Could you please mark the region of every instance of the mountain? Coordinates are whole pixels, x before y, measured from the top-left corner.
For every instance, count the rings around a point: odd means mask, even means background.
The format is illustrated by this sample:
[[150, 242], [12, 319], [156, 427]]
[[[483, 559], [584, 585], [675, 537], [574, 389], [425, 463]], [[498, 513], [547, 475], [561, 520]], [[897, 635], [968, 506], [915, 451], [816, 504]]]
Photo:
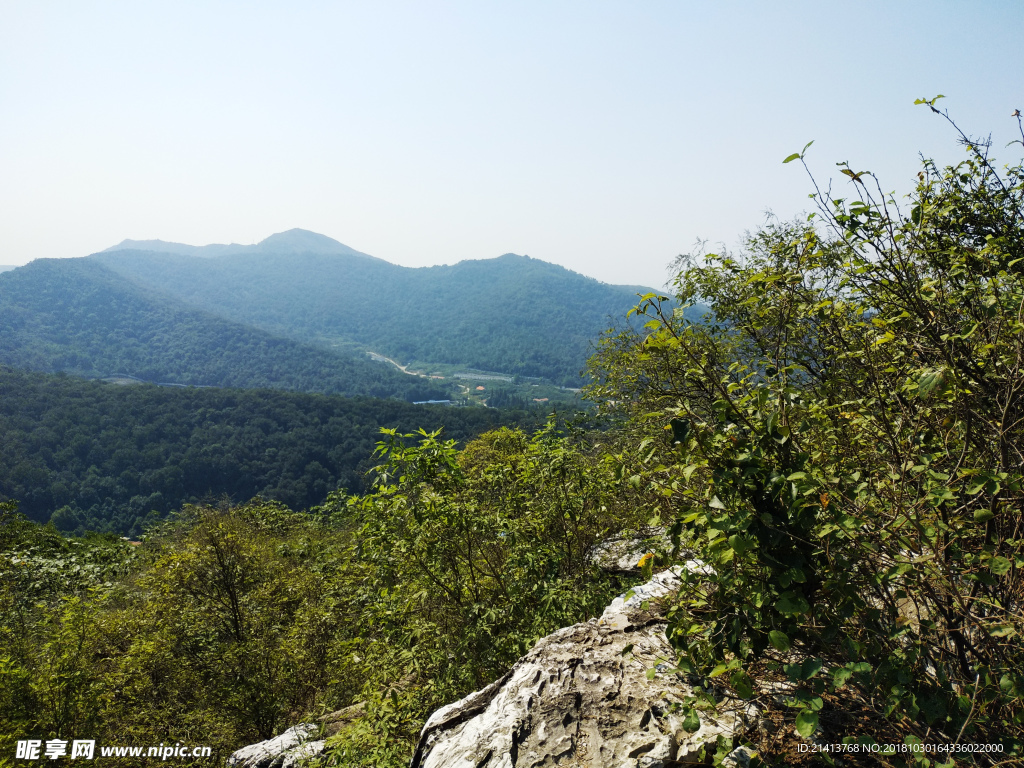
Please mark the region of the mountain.
[[0, 273], [9, 271], [17, 268], [17, 266], [11, 265], [0, 265]]
[[275, 234], [254, 245], [225, 244], [214, 244], [202, 246], [195, 246], [159, 240], [135, 240], [127, 239], [116, 245], [104, 250], [104, 253], [127, 250], [158, 252], [209, 258], [228, 255], [240, 255], [258, 253], [290, 254], [297, 253], [337, 254], [370, 257], [324, 235], [296, 228], [285, 232]]
[[118, 374], [158, 383], [228, 387], [263, 387], [419, 400], [447, 397], [442, 390], [422, 379], [404, 375], [368, 358], [326, 350], [228, 320], [132, 282], [92, 258], [41, 259], [0, 276], [0, 363], [43, 372], [62, 371], [88, 377], [106, 377]]
[[622, 322], [644, 288], [608, 285], [547, 262], [509, 253], [494, 259], [464, 261], [451, 266], [406, 268], [358, 253], [335, 241], [300, 229], [272, 236], [255, 246], [215, 246], [249, 250], [208, 252], [193, 247], [129, 241], [90, 257], [133, 281], [218, 315], [301, 341], [322, 344], [353, 344], [410, 364], [447, 364], [547, 379], [563, 385], [576, 386], [595, 339], [606, 329]]

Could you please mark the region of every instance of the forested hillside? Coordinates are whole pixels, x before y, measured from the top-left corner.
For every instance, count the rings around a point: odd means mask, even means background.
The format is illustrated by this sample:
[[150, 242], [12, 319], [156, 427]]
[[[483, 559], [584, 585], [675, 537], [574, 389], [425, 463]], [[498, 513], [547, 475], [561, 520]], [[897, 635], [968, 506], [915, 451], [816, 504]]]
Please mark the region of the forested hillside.
[[463, 441], [489, 428], [530, 417], [492, 409], [413, 405], [393, 400], [351, 398], [261, 390], [184, 389], [137, 385], [126, 386], [0, 368], [0, 500], [16, 500], [31, 519], [42, 522], [52, 519], [59, 529], [68, 532], [85, 529], [138, 535], [144, 527], [187, 502], [226, 497], [238, 503], [259, 495], [301, 510], [320, 503], [337, 488], [359, 490], [381, 427], [444, 429], [446, 437]]
[[[567, 386], [577, 386], [594, 339], [614, 324], [621, 324], [642, 288], [608, 285], [545, 262], [511, 254], [498, 258], [416, 269], [404, 268], [354, 252], [339, 243], [337, 253], [285, 251], [299, 231], [270, 237], [259, 250], [203, 258], [189, 254], [123, 249], [104, 252], [91, 257], [138, 282], [234, 320], [305, 341], [352, 342], [407, 363], [441, 363], [543, 378]], [[146, 248], [166, 248], [171, 246], [149, 243]]]
[[444, 390], [424, 380], [405, 375], [362, 356], [329, 351], [229, 321], [133, 283], [92, 259], [43, 259], [0, 276], [0, 364], [46, 372], [62, 371], [88, 377], [106, 377], [121, 373], [150, 382], [229, 387], [262, 387], [415, 400], [445, 398]]

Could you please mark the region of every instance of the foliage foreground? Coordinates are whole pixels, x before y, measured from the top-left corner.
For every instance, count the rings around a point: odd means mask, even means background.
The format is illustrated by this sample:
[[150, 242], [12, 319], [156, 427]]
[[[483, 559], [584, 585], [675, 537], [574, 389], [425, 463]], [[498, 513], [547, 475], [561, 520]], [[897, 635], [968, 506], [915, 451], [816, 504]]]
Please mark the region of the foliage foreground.
[[241, 745], [269, 738], [305, 718], [359, 702], [366, 713], [336, 738], [329, 760], [336, 765], [405, 765], [422, 722], [432, 710], [497, 678], [540, 637], [599, 611], [624, 585], [594, 569], [585, 554], [620, 518], [611, 514], [615, 485], [609, 468], [584, 443], [546, 428], [530, 438], [519, 430], [501, 429], [484, 435], [461, 451], [435, 433], [404, 435], [385, 429], [373, 492], [360, 497], [338, 493], [307, 515], [261, 499], [236, 508], [186, 507], [176, 518], [151, 532], [139, 547], [110, 535], [70, 540], [26, 520], [9, 504], [4, 507], [0, 591], [0, 765], [12, 764], [16, 739], [87, 738], [109, 745], [209, 745], [220, 762]]
[[[846, 168], [859, 200], [815, 198], [820, 210], [805, 222], [771, 224], [749, 238], [743, 253], [682, 259], [675, 285], [679, 310], [652, 294], [636, 310], [648, 324], [605, 339], [591, 362], [592, 396], [614, 424], [603, 431], [495, 430], [459, 450], [437, 433], [385, 430], [368, 494], [339, 494], [305, 514], [259, 499], [237, 508], [188, 507], [136, 546], [111, 536], [70, 539], [26, 521], [8, 504], [0, 524], [0, 765], [12, 764], [14, 739], [84, 737], [108, 744], [209, 744], [221, 762], [232, 750], [334, 709], [358, 705], [320, 760], [328, 766], [404, 766], [427, 714], [497, 678], [541, 636], [596, 613], [628, 585], [593, 568], [586, 553], [608, 533], [660, 522], [712, 567], [691, 575], [668, 615], [668, 636], [679, 653], [678, 669], [701, 693], [690, 703], [693, 724], [726, 696], [751, 700], [763, 711], [762, 725], [741, 737], [763, 764], [999, 765], [1024, 757], [1023, 533], [1024, 359], [1024, 169], [995, 169], [985, 146], [965, 138], [969, 159], [952, 169], [925, 163], [907, 215], [865, 174]], [[711, 308], [702, 322], [689, 322], [682, 311], [696, 302]], [[719, 762], [735, 744], [719, 744], [706, 762]]]
[[650, 317], [645, 332], [610, 339], [592, 362], [595, 395], [626, 414], [634, 430], [650, 435], [663, 425], [669, 439], [640, 445], [632, 471], [675, 522], [674, 534], [698, 541], [716, 572], [714, 578], [692, 576], [669, 627], [683, 670], [709, 677], [709, 695], [723, 687], [746, 699], [756, 695], [755, 677], [781, 680], [796, 732], [831, 743], [889, 744], [1000, 745], [1003, 755], [918, 754], [922, 762], [1004, 760], [1021, 754], [1024, 713], [1022, 470], [1024, 461], [1024, 179], [1020, 165], [997, 173], [983, 146], [964, 137], [970, 157], [959, 166], [942, 171], [926, 162], [907, 217], [866, 175], [844, 167], [860, 200], [816, 198], [820, 209], [804, 223], [773, 223], [747, 240], [745, 253], [683, 260], [676, 284], [682, 304], [701, 299], [714, 313], [705, 324], [683, 323], [652, 295], [637, 311]]

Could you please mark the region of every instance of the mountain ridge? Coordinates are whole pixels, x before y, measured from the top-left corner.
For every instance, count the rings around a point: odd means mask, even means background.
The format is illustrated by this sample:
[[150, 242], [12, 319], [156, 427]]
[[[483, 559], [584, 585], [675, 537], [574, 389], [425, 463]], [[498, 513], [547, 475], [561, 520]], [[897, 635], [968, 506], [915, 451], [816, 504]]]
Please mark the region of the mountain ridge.
[[77, 259], [38, 259], [17, 270], [0, 274], [0, 326], [7, 330], [0, 338], [0, 363], [41, 372], [65, 372], [94, 379], [121, 372], [147, 381], [219, 387], [266, 387], [333, 394], [429, 399], [443, 396], [439, 388], [392, 371], [361, 356], [329, 351], [225, 318], [132, 281], [98, 261], [82, 257]]
[[221, 256], [260, 253], [313, 253], [354, 255], [369, 258], [376, 258], [360, 252], [330, 237], [304, 229], [295, 228], [282, 232], [273, 234], [258, 243], [247, 245], [234, 243], [228, 244], [210, 244], [198, 246], [156, 239], [148, 240], [137, 240], [127, 239], [100, 252], [105, 253], [129, 250], [134, 251], [186, 255], [204, 258], [216, 258]]
[[350, 345], [377, 352], [408, 365], [456, 365], [544, 379], [576, 388], [595, 339], [611, 327], [623, 323], [628, 311], [637, 304], [637, 286], [613, 286], [549, 262], [509, 253], [490, 259], [467, 260], [449, 265], [410, 268], [360, 254], [253, 251], [221, 254], [215, 258], [197, 259], [188, 254], [119, 249], [90, 256], [132, 281], [228, 319], [304, 342], [329, 346]]

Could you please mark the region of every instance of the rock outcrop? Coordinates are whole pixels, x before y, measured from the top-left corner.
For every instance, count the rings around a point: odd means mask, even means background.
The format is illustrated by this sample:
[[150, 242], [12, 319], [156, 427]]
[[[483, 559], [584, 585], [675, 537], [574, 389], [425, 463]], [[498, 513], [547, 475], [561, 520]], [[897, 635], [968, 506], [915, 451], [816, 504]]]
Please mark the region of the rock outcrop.
[[298, 768], [303, 761], [322, 752], [325, 742], [316, 738], [320, 730], [315, 724], [303, 723], [287, 730], [275, 738], [245, 747], [233, 753], [227, 760], [227, 765], [233, 768]]
[[[744, 731], [757, 712], [741, 703], [720, 705], [714, 715], [699, 711], [699, 728], [685, 721], [692, 689], [673, 669], [674, 652], [665, 637], [665, 620], [658, 604], [679, 588], [679, 567], [656, 575], [650, 582], [615, 600], [599, 618], [560, 630], [543, 639], [504, 676], [493, 684], [435, 712], [424, 727], [410, 768], [533, 768], [537, 766], [640, 766], [658, 768], [694, 760], [703, 746]], [[682, 567], [697, 571], [704, 565], [693, 560]], [[731, 761], [742, 765], [745, 756], [736, 752]]]
[[[487, 687], [436, 711], [423, 728], [410, 768], [537, 768], [541, 766], [660, 768], [696, 760], [702, 747], [714, 743], [719, 736], [732, 737], [746, 730], [759, 717], [755, 707], [740, 702], [720, 704], [716, 713], [696, 712], [697, 721], [687, 721], [692, 690], [683, 677], [673, 671], [675, 654], [665, 635], [664, 607], [679, 587], [682, 569], [701, 574], [710, 568], [698, 560], [690, 560], [613, 600], [601, 617], [562, 629], [544, 638], [503, 677]], [[302, 723], [273, 739], [238, 750], [227, 761], [232, 768], [297, 768], [303, 761], [323, 752], [324, 738], [363, 713], [361, 703], [322, 718], [319, 724]], [[740, 747], [726, 758], [729, 766], [745, 766], [750, 754]]]
[[638, 562], [646, 553], [670, 553], [674, 547], [666, 526], [642, 528], [636, 531], [625, 531], [610, 537], [595, 545], [588, 554], [588, 560], [606, 572], [628, 575], [638, 575], [642, 572]]
[[327, 738], [336, 734], [343, 728], [365, 714], [365, 702], [360, 702], [320, 717], [316, 723], [302, 723], [289, 729], [275, 738], [245, 747], [233, 753], [227, 760], [227, 765], [233, 768], [297, 768], [324, 751]]

